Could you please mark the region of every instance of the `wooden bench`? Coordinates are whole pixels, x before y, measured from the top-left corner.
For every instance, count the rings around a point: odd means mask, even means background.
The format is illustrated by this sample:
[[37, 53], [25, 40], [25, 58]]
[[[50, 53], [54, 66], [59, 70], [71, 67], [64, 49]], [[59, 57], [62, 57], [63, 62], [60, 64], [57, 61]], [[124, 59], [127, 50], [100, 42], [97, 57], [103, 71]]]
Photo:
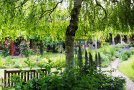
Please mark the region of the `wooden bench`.
[[4, 77], [2, 81], [3, 85], [3, 87], [13, 87], [14, 85], [14, 84], [11, 79], [12, 79], [12, 77], [13, 75], [21, 77], [19, 78], [25, 81], [23, 82], [25, 82], [34, 78], [39, 78], [41, 74], [42, 73], [47, 74], [46, 69], [37, 69], [35, 70], [4, 70]]

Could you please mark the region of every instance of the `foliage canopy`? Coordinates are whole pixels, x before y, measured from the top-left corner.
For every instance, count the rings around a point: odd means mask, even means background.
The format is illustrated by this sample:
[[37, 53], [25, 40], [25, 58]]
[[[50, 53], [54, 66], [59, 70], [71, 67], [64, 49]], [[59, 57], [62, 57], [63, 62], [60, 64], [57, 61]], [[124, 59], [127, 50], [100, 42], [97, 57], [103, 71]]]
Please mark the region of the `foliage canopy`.
[[[69, 22], [70, 16], [70, 12], [73, 6], [73, 0], [1, 0], [0, 3], [0, 30], [1, 40], [8, 35], [12, 37], [14, 39], [19, 36], [23, 36], [27, 38], [35, 38], [42, 39], [46, 40], [46, 38], [50, 37], [49, 40], [55, 41], [60, 40], [64, 40], [66, 28]], [[97, 36], [96, 39], [102, 37], [106, 37], [108, 33], [112, 32], [119, 33], [123, 33], [127, 34], [129, 33], [133, 33], [134, 19], [134, 1], [132, 0], [84, 0], [83, 2], [79, 19], [80, 21], [79, 26], [79, 30], [77, 31], [76, 38], [86, 38], [86, 39], [94, 37], [94, 33]]]

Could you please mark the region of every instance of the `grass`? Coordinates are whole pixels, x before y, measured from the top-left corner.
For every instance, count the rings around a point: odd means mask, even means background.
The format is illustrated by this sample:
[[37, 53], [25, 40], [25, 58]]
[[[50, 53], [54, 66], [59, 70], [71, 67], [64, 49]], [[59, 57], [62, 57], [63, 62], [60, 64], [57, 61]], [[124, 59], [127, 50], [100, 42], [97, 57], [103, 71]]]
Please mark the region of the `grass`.
[[1, 85], [0, 88], [0, 90], [16, 90], [13, 88], [6, 88], [2, 89]]
[[126, 61], [124, 61], [120, 64], [119, 69], [120, 71], [126, 75], [131, 79], [134, 81], [134, 55], [133, 55]]
[[[34, 66], [34, 67], [38, 67], [39, 64], [44, 64], [48, 62], [50, 59], [52, 62], [54, 67], [55, 66], [64, 66], [65, 64], [65, 54], [63, 53], [64, 54], [56, 53], [45, 53], [44, 56], [41, 57], [40, 55], [31, 55], [29, 58], [29, 60], [30, 64]], [[26, 61], [28, 61], [26, 57], [13, 57], [9, 56], [5, 57], [0, 56], [0, 68], [24, 68], [29, 67], [28, 62]]]

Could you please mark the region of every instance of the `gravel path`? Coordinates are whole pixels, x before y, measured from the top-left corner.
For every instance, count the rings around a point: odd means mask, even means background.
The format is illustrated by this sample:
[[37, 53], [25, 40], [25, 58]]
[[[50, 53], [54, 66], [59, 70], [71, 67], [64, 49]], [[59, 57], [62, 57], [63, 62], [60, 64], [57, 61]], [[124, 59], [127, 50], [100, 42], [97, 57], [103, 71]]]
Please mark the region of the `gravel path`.
[[117, 60], [116, 58], [113, 62], [112, 60], [111, 64], [106, 68], [101, 69], [104, 71], [111, 70], [113, 71], [110, 73], [106, 73], [109, 74], [110, 74], [115, 77], [124, 77], [126, 81], [126, 90], [134, 90], [134, 82], [131, 80], [126, 76], [118, 70], [118, 65], [119, 67], [120, 61], [118, 57]]

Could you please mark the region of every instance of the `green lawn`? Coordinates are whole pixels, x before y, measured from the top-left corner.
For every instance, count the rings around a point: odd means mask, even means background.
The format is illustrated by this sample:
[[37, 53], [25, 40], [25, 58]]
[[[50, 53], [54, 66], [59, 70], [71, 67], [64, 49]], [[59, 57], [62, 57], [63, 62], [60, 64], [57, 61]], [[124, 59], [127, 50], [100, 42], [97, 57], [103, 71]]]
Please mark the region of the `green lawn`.
[[53, 62], [53, 66], [64, 66], [65, 64], [65, 54], [63, 53], [64, 54], [56, 53], [45, 53], [44, 56], [41, 57], [40, 55], [32, 55], [28, 58], [30, 59], [28, 61], [26, 57], [10, 57], [12, 56], [4, 57], [0, 56], [0, 68], [24, 68], [29, 67], [29, 63], [32, 67], [38, 67], [46, 63], [50, 60]]
[[[4, 88], [4, 90], [16, 90], [13, 88]], [[1, 86], [0, 85], [0, 90], [3, 90]]]
[[132, 56], [126, 61], [124, 61], [120, 64], [119, 69], [120, 71], [126, 75], [131, 79], [134, 80], [134, 55]]

